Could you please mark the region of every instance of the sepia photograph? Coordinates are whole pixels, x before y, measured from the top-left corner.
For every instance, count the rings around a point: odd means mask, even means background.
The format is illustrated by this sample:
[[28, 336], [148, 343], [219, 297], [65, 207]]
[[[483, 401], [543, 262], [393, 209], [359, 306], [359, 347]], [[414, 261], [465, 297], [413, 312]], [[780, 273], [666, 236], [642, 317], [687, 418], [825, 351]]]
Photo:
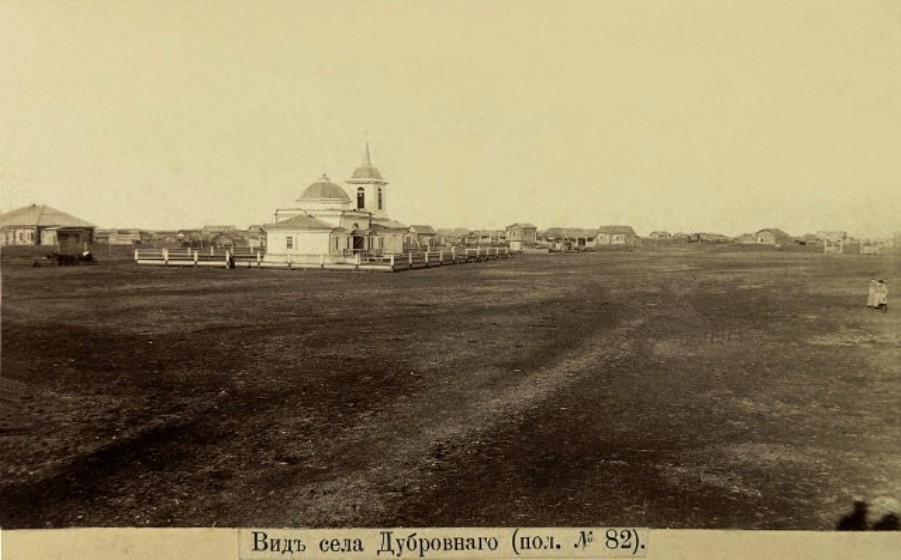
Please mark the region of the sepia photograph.
[[760, 531], [898, 531], [901, 511], [901, 214], [901, 3], [894, 0], [686, 1], [88, 0], [1, 0], [0, 10], [0, 525], [4, 530], [102, 528], [624, 527]]

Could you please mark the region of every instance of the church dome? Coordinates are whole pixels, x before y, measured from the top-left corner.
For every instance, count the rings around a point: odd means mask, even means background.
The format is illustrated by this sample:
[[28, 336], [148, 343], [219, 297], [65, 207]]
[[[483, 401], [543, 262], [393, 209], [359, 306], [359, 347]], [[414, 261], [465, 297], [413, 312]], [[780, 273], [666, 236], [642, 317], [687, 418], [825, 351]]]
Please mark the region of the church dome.
[[342, 187], [334, 183], [324, 174], [318, 181], [307, 187], [299, 199], [324, 199], [337, 200], [343, 202], [350, 202], [350, 198]]
[[356, 169], [353, 174], [352, 179], [373, 179], [381, 181], [383, 178], [378, 169], [370, 164], [364, 164]]

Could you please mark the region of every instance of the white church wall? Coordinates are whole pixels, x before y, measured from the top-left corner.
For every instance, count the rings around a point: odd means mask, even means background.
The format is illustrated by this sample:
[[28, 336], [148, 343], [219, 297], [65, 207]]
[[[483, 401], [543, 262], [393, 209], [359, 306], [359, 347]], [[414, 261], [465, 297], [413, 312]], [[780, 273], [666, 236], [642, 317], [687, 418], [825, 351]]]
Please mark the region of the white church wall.
[[275, 230], [268, 232], [267, 240], [267, 258], [271, 257], [281, 260], [288, 255], [311, 255], [330, 254], [330, 230], [314, 231]]

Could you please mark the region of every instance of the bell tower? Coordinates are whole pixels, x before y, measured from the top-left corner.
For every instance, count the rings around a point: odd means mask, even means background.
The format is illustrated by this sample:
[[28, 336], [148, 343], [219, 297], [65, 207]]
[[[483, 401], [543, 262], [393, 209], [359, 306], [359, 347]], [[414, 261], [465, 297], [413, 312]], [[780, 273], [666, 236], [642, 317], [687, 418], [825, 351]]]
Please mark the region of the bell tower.
[[369, 212], [376, 218], [387, 218], [387, 195], [387, 183], [383, 178], [378, 169], [372, 165], [369, 141], [367, 140], [365, 146], [364, 163], [355, 170], [351, 178], [347, 180], [349, 186], [348, 190], [354, 203], [354, 209]]

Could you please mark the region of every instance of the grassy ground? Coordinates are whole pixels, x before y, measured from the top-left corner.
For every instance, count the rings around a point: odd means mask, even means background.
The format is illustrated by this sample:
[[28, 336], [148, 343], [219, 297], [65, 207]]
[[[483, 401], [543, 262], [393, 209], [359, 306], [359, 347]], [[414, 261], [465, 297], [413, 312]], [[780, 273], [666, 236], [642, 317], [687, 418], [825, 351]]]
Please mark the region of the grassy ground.
[[90, 526], [308, 526], [627, 525], [659, 527], [775, 529], [829, 529], [861, 494], [878, 510], [896, 508], [901, 494], [901, 310], [878, 315], [865, 308], [867, 282], [875, 275], [901, 286], [899, 257], [672, 250], [668, 251], [524, 256], [513, 260], [392, 274], [138, 268], [130, 264], [53, 268], [3, 267], [2, 374], [28, 384], [17, 421], [0, 432], [0, 524], [6, 528]]

